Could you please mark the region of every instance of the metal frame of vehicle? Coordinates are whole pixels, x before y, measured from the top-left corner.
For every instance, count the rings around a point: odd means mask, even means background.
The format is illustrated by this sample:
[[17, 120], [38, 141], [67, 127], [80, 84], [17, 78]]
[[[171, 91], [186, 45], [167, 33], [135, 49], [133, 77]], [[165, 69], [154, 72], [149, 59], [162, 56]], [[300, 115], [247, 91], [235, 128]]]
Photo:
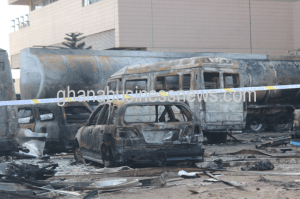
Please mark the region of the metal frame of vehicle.
[[[201, 148], [203, 140], [203, 137], [200, 122], [196, 115], [190, 109], [187, 105], [181, 102], [121, 102], [115, 101], [103, 103], [95, 110], [84, 127], [81, 128], [76, 135], [77, 146], [74, 151], [75, 159], [78, 161], [87, 159], [95, 162], [104, 163], [105, 166], [110, 166], [122, 164], [130, 162], [137, 163], [146, 163], [158, 165], [162, 165], [168, 162], [172, 162], [189, 161], [194, 162], [203, 160], [204, 149]], [[125, 112], [128, 107], [133, 107], [135, 106], [142, 107], [147, 106], [151, 106], [155, 107], [164, 106], [166, 111], [170, 106], [177, 106], [181, 108], [180, 115], [184, 110], [190, 117], [184, 122], [179, 122], [179, 120], [170, 119], [171, 122], [166, 122], [162, 119], [158, 120], [158, 108], [156, 108], [156, 118], [154, 122], [147, 122], [129, 123], [125, 121]], [[168, 133], [173, 135], [168, 139], [162, 139]], [[183, 140], [184, 136], [189, 136], [189, 141]], [[162, 112], [163, 117], [165, 117], [166, 112]], [[136, 113], [136, 111], [131, 111], [131, 113]]]

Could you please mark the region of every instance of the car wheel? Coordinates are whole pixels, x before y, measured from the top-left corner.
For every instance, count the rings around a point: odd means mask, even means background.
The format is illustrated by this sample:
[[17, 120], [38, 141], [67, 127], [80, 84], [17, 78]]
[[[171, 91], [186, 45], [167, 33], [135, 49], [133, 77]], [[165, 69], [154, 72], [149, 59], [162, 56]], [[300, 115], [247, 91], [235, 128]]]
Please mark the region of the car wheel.
[[104, 167], [111, 167], [115, 166], [115, 163], [113, 159], [112, 153], [110, 149], [111, 148], [107, 148], [103, 159]]
[[272, 123], [272, 126], [273, 130], [280, 132], [285, 131], [287, 131], [291, 129], [292, 127], [292, 123], [289, 119], [288, 115], [283, 113], [279, 114], [276, 118], [274, 123]]
[[76, 147], [73, 151], [74, 155], [74, 157], [77, 163], [83, 162], [82, 163], [86, 164], [85, 160], [82, 156], [81, 151], [79, 148], [80, 147]]
[[266, 126], [263, 121], [259, 118], [255, 116], [254, 116], [252, 117], [251, 117], [249, 121], [249, 125], [250, 129], [256, 132], [261, 132], [265, 130], [265, 126]]

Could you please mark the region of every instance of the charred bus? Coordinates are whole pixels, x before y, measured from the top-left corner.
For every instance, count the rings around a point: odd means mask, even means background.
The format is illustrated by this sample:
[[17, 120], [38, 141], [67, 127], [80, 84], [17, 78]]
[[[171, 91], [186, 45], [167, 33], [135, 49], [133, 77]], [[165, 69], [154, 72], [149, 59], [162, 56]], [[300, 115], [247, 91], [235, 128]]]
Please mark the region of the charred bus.
[[[156, 90], [160, 88], [167, 91], [172, 87], [168, 87], [168, 79], [163, 76], [176, 76], [178, 84], [177, 89], [190, 90], [247, 87], [268, 86], [281, 85], [300, 84], [300, 73], [299, 56], [273, 55], [264, 56], [253, 58], [247, 55], [240, 56], [235, 54], [227, 54], [217, 53], [217, 55], [224, 57], [236, 57], [236, 59], [214, 58], [205, 57], [199, 58], [185, 59], [160, 63], [129, 66], [112, 75], [108, 82], [107, 86], [113, 89], [116, 84], [118, 90], [127, 89], [132, 81], [138, 81], [143, 79], [146, 90]], [[279, 90], [271, 89], [264, 91], [256, 91], [256, 95], [252, 94], [250, 101], [238, 104], [216, 103], [210, 104], [206, 102], [192, 108], [201, 118], [204, 132], [219, 130], [237, 130], [246, 125], [247, 128], [256, 132], [264, 131], [266, 128], [280, 132], [290, 130], [293, 122], [293, 111], [300, 108], [300, 97], [299, 93], [300, 89], [295, 89]], [[205, 60], [220, 60], [218, 61], [203, 61]]]

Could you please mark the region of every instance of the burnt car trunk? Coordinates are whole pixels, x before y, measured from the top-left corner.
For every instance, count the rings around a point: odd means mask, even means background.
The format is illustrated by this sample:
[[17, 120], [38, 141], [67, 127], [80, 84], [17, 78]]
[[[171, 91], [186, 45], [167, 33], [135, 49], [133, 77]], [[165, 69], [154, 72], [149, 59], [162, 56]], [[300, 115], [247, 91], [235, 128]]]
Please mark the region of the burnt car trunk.
[[116, 162], [128, 161], [132, 161], [136, 163], [152, 163], [158, 165], [168, 162], [187, 161], [199, 161], [203, 160], [203, 149], [201, 149], [202, 144], [200, 131], [198, 126], [191, 125], [191, 123], [185, 122], [177, 122], [175, 123], [167, 123], [135, 124], [118, 130], [122, 141], [116, 141], [115, 144], [118, 155], [116, 157]]

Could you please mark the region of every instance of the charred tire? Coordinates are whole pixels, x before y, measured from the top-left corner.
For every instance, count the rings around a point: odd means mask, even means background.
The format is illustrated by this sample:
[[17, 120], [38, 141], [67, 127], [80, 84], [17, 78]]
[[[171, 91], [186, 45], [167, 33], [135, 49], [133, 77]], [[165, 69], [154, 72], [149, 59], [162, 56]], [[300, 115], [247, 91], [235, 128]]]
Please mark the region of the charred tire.
[[115, 162], [110, 148], [106, 148], [105, 150], [105, 154], [103, 156], [103, 161], [104, 167], [113, 167], [115, 166]]
[[81, 151], [79, 147], [76, 147], [73, 149], [74, 157], [77, 163], [80, 163], [81, 162], [85, 164], [85, 160], [82, 156]]
[[275, 121], [276, 122], [272, 123], [272, 129], [276, 131], [282, 132], [283, 131], [289, 131], [292, 127], [293, 124], [291, 120], [290, 120], [288, 115], [284, 113], [281, 113], [276, 116]]
[[256, 116], [252, 116], [249, 120], [248, 125], [249, 129], [254, 131], [257, 132], [261, 132], [265, 130], [266, 126], [265, 122], [263, 120]]

